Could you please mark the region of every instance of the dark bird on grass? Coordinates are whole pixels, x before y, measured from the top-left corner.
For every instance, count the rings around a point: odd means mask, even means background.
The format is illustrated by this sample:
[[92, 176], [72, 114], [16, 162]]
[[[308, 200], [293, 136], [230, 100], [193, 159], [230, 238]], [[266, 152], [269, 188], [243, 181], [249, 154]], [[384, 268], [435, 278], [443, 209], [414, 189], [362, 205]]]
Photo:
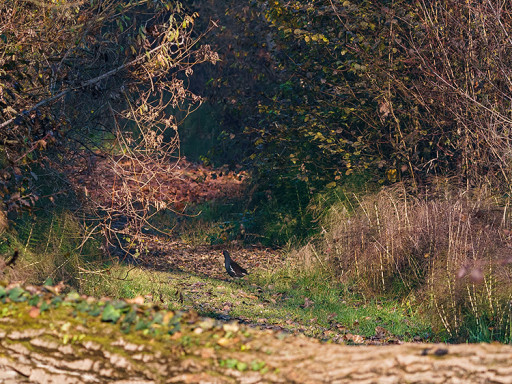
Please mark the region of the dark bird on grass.
[[242, 267], [234, 261], [232, 260], [230, 255], [228, 251], [224, 250], [223, 253], [225, 260], [225, 267], [226, 271], [231, 277], [240, 278], [248, 274], [247, 270]]
[[15, 264], [19, 256], [19, 251], [17, 250], [15, 250], [13, 256], [12, 254], [12, 258], [8, 261], [6, 262], [6, 266], [11, 266], [12, 268]]

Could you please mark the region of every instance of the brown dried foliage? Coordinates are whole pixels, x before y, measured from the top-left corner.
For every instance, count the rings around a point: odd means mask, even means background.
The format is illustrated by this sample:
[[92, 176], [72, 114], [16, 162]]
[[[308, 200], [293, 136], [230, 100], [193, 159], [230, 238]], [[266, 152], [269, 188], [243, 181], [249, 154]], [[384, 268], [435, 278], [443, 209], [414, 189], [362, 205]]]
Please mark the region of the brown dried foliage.
[[428, 303], [440, 324], [454, 337], [461, 336], [461, 325], [470, 317], [476, 321], [487, 316], [506, 323], [508, 316], [509, 295], [512, 289], [512, 225], [508, 204], [501, 205], [484, 190], [460, 191], [438, 185], [438, 189], [433, 188], [419, 197], [413, 197], [402, 184], [362, 198], [352, 196], [355, 205], [335, 204], [324, 221], [326, 231], [319, 245], [302, 250], [312, 259], [319, 254], [326, 256], [324, 263], [335, 270], [338, 277], [346, 283], [356, 282], [368, 294], [393, 294]]
[[[512, 58], [509, 43], [512, 26], [512, 7], [509, 1], [488, 1], [470, 0], [466, 1], [446, 0], [426, 1], [417, 1], [415, 10], [420, 21], [421, 33], [407, 36], [400, 46], [414, 61], [420, 77], [409, 89], [411, 95], [439, 129], [439, 134], [445, 137], [441, 144], [458, 163], [458, 172], [473, 186], [486, 182], [505, 191], [510, 191], [511, 179], [511, 143], [510, 127], [512, 123], [510, 109], [512, 84], [511, 79], [512, 72], [510, 62]], [[435, 159], [429, 164], [425, 164], [426, 168], [433, 166]]]

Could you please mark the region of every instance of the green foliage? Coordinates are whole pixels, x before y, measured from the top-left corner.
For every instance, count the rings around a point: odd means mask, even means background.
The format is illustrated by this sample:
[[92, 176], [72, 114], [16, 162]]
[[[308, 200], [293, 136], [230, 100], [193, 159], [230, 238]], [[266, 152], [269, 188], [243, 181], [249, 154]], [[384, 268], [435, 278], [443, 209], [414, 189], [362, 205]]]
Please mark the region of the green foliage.
[[[312, 2], [271, 2], [265, 16], [273, 28], [275, 66], [281, 69], [287, 80], [278, 84], [271, 97], [259, 102], [260, 122], [252, 131], [255, 146], [261, 146], [254, 159], [258, 167], [269, 171], [288, 170], [277, 174], [289, 180], [296, 178], [309, 182], [312, 191], [339, 183], [346, 175], [371, 169], [382, 183], [396, 181], [409, 170], [413, 155], [417, 156], [414, 165], [431, 160], [420, 148], [425, 141], [429, 147], [435, 147], [437, 142], [432, 142], [433, 132], [425, 128], [421, 131], [417, 108], [400, 86], [415, 65], [400, 49], [398, 41], [405, 25], [413, 31], [419, 23], [407, 2], [401, 1], [391, 3], [360, 1], [333, 5], [330, 1], [321, 0]], [[423, 138], [421, 132], [429, 132], [430, 138]]]
[[[228, 9], [223, 16], [219, 9], [213, 9], [227, 28], [209, 39], [217, 46], [226, 65], [221, 65], [213, 74], [207, 88], [211, 97], [224, 108], [226, 140], [245, 163], [254, 170], [254, 180], [258, 187], [252, 202], [257, 209], [255, 217], [258, 228], [272, 241], [282, 243], [293, 237], [304, 238], [313, 226], [306, 208], [316, 194], [342, 184], [353, 175], [385, 183], [395, 182], [411, 171], [411, 155], [419, 156], [418, 163], [432, 159], [419, 150], [417, 140], [406, 148], [403, 137], [418, 137], [417, 109], [409, 107], [409, 97], [390, 80], [393, 76], [406, 77], [406, 69], [415, 67], [396, 52], [394, 20], [404, 16], [407, 21], [416, 22], [408, 12], [407, 2], [396, 2], [397, 14], [383, 12], [383, 7], [389, 4], [364, 1], [333, 6], [330, 1], [310, 1], [278, 2], [252, 1], [249, 6], [233, 2], [227, 4]], [[396, 110], [384, 112], [378, 111], [395, 102]], [[438, 144], [430, 138], [423, 140], [433, 147]], [[390, 64], [389, 54], [399, 57]], [[232, 46], [232, 51], [223, 51], [222, 46]], [[228, 151], [216, 153], [221, 157]], [[236, 89], [234, 94], [226, 91]]]
[[107, 303], [104, 308], [103, 311], [101, 319], [103, 321], [116, 323], [117, 321], [121, 316], [121, 312], [120, 310], [115, 308], [111, 303]]

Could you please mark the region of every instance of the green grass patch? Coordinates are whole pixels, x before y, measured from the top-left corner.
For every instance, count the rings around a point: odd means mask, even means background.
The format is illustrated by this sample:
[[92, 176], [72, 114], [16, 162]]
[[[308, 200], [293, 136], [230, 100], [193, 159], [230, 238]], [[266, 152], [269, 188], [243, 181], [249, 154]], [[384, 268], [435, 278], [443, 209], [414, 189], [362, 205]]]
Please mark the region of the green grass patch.
[[421, 308], [415, 308], [390, 298], [369, 298], [357, 293], [348, 286], [336, 283], [329, 274], [318, 268], [308, 272], [298, 272], [294, 270], [283, 270], [259, 276], [260, 283], [267, 287], [268, 300], [278, 297], [280, 301], [272, 306], [279, 309], [279, 313], [291, 317], [301, 324], [317, 324], [321, 327], [328, 327], [334, 323], [345, 328], [347, 332], [355, 333], [367, 337], [375, 335], [376, 327], [383, 327], [391, 334], [409, 342], [415, 337], [425, 340], [433, 340], [434, 336], [429, 324], [421, 315]]
[[96, 296], [107, 296], [113, 298], [130, 298], [150, 295], [155, 302], [159, 302], [173, 309], [195, 309], [201, 315], [224, 319], [238, 319], [248, 323], [265, 326], [272, 326], [326, 340], [330, 339], [337, 335], [350, 333], [370, 337], [376, 335], [376, 327], [382, 327], [393, 336], [405, 341], [412, 341], [415, 337], [424, 340], [434, 340], [435, 338], [430, 327], [418, 311], [413, 311], [411, 307], [391, 299], [366, 299], [361, 295], [351, 292], [349, 288], [332, 282], [331, 278], [319, 270], [309, 274], [295, 274], [285, 268], [271, 273], [255, 273], [242, 280], [222, 280], [192, 275], [184, 272], [160, 272], [121, 265], [112, 265], [107, 275], [93, 275], [85, 285], [83, 293]]

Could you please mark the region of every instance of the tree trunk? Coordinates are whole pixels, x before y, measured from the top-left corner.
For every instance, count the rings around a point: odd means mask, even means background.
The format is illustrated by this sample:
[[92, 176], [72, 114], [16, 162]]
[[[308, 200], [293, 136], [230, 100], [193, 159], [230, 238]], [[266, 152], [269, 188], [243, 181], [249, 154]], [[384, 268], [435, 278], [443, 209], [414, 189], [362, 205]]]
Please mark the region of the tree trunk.
[[[0, 383], [248, 383], [512, 383], [512, 346], [497, 344], [456, 345], [426, 344], [411, 344], [380, 346], [356, 346], [324, 344], [312, 339], [247, 328], [234, 324], [223, 324], [210, 319], [203, 319], [193, 313], [180, 314], [141, 305], [126, 305], [120, 315], [118, 302], [99, 302], [84, 298], [42, 299], [47, 305], [44, 309], [38, 304], [11, 301], [7, 290], [0, 308]], [[23, 295], [9, 295], [20, 301]]]

